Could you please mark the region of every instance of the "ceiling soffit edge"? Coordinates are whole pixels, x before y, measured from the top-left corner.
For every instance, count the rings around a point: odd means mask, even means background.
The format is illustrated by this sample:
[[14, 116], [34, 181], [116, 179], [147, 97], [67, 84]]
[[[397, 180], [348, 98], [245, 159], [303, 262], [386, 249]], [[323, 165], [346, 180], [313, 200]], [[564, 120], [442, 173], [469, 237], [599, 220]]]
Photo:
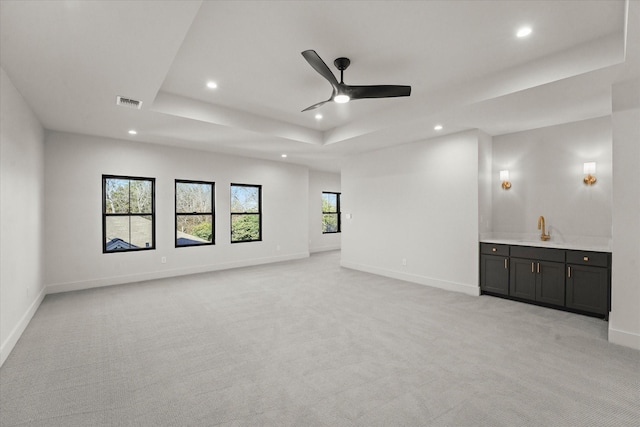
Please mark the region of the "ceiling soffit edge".
[[152, 111], [233, 128], [240, 128], [245, 130], [287, 139], [308, 144], [321, 145], [323, 138], [322, 132], [297, 125], [222, 106], [209, 103], [161, 91], [156, 97], [150, 109]]
[[433, 126], [425, 118], [438, 116], [441, 111], [468, 106], [541, 86], [619, 64], [624, 61], [624, 40], [621, 34], [615, 33], [554, 54], [489, 75], [481, 77], [471, 82], [450, 87], [428, 94], [424, 94], [420, 97], [429, 101], [418, 101], [418, 98], [408, 99], [404, 107], [379, 112], [361, 120], [353, 122], [325, 131], [323, 143], [327, 145], [343, 142], [355, 138], [374, 133], [391, 126], [399, 126], [421, 120], [428, 126]]

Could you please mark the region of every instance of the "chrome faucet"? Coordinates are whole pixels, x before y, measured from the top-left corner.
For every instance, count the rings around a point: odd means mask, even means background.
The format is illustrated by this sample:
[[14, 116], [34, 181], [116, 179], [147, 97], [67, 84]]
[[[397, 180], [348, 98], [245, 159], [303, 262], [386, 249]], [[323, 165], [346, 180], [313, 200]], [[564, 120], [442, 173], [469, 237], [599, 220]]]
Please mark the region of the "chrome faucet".
[[544, 216], [539, 216], [538, 221], [537, 227], [540, 231], [541, 229], [541, 234], [540, 238], [542, 241], [546, 241], [550, 239], [550, 234], [546, 234], [545, 231], [545, 221]]

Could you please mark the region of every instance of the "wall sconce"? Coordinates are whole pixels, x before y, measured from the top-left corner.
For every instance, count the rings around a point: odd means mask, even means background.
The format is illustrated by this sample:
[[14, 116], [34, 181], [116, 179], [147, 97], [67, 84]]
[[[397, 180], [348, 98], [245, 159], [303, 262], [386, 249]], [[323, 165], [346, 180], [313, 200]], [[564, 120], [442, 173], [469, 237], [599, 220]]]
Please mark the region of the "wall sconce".
[[597, 181], [595, 176], [594, 175], [596, 171], [596, 163], [594, 162], [588, 162], [584, 163], [584, 172], [585, 176], [583, 179], [584, 184], [588, 185], [592, 185]]
[[509, 181], [509, 171], [507, 170], [504, 170], [500, 171], [500, 180], [502, 181], [501, 185], [504, 190], [507, 190], [511, 188], [511, 184]]

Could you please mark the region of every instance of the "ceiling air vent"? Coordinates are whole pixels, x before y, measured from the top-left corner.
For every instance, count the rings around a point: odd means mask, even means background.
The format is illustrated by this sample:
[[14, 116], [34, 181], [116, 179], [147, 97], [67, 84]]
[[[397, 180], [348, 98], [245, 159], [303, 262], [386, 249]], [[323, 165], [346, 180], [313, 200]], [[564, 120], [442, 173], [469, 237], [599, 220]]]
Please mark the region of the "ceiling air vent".
[[141, 109], [142, 101], [140, 101], [120, 96], [117, 96], [116, 104], [118, 105], [136, 109]]

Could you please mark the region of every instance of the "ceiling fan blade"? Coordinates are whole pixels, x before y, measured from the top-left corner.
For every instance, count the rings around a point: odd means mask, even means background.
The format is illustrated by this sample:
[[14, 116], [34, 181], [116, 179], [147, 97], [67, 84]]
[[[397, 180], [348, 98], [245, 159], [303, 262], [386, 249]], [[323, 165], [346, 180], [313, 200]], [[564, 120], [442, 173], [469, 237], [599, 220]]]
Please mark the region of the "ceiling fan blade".
[[313, 68], [331, 84], [333, 90], [330, 100], [320, 102], [302, 110], [303, 112], [315, 109], [330, 101], [334, 100], [339, 103], [346, 102], [350, 99], [379, 98], [402, 97], [410, 96], [411, 90], [411, 86], [396, 85], [380, 85], [358, 86], [352, 86], [344, 84], [342, 80], [342, 73], [350, 65], [350, 60], [344, 57], [338, 58], [333, 62], [341, 73], [341, 80], [339, 83], [335, 76], [326, 64], [314, 50], [306, 50], [300, 53]]
[[321, 106], [326, 103], [331, 101], [333, 99], [328, 99], [330, 100], [323, 101], [315, 104], [311, 106], [306, 108], [303, 110], [301, 111], [303, 112], [315, 109]]
[[410, 96], [411, 90], [411, 86], [393, 85], [382, 85], [360, 86], [341, 85], [345, 93], [352, 99], [375, 98], [400, 97]]
[[338, 82], [335, 76], [331, 71], [323, 60], [319, 56], [314, 50], [307, 50], [302, 52], [303, 56], [312, 67], [330, 83], [335, 91], [337, 92]]

